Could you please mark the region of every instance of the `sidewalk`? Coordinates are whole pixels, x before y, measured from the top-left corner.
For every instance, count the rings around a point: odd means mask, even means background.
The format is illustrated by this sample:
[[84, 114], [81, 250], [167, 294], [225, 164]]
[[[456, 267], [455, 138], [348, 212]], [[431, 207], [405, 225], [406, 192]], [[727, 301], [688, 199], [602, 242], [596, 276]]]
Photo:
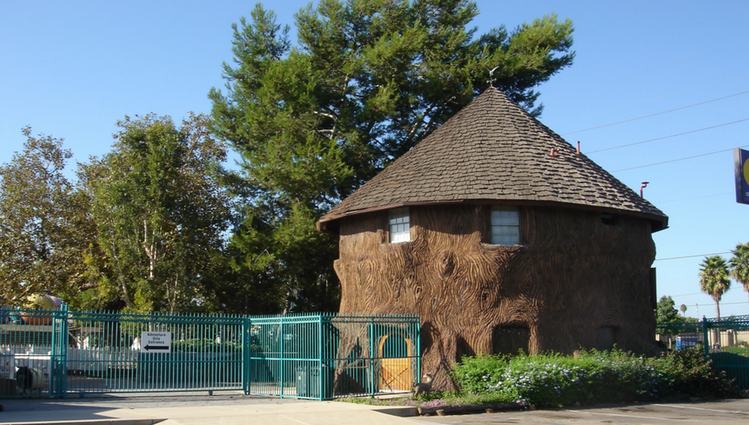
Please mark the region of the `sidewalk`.
[[[86, 421], [116, 423], [110, 420], [149, 420], [136, 422], [140, 425], [148, 424], [161, 419], [163, 425], [212, 424], [229, 425], [242, 424], [283, 425], [327, 425], [331, 424], [382, 425], [413, 424], [413, 420], [376, 412], [374, 407], [340, 402], [329, 402], [251, 398], [237, 395], [201, 396], [184, 396], [154, 397], [117, 397], [97, 399], [35, 400], [3, 400], [5, 411], [0, 413], [0, 424], [17, 423], [47, 423], [55, 421]], [[123, 425], [130, 423], [123, 421]]]

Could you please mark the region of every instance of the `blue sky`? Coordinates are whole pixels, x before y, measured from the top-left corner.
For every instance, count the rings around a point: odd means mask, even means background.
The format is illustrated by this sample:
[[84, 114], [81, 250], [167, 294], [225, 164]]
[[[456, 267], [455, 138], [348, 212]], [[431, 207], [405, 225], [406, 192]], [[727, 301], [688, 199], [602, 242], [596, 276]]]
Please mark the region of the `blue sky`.
[[[584, 152], [635, 190], [647, 179], [646, 197], [670, 215], [670, 228], [655, 234], [658, 259], [728, 251], [740, 242], [749, 241], [749, 206], [735, 203], [731, 151], [644, 168], [625, 169], [749, 144], [749, 120], [622, 149], [593, 153], [600, 149], [695, 130], [749, 118], [749, 93], [667, 114], [583, 132], [578, 130], [748, 91], [749, 2], [645, 1], [478, 1], [481, 14], [475, 21], [480, 33], [500, 24], [511, 28], [547, 13], [574, 20], [576, 62], [540, 87], [545, 108], [541, 120], [573, 142], [580, 139]], [[117, 120], [124, 116], [153, 112], [181, 119], [188, 111], [207, 112], [211, 108], [207, 96], [209, 88], [222, 86], [221, 62], [230, 60], [231, 23], [250, 13], [253, 1], [107, 2], [4, 1], [0, 3], [0, 162], [7, 162], [24, 141], [19, 129], [30, 124], [35, 131], [64, 138], [79, 162], [108, 151]], [[671, 294], [678, 304], [687, 304], [689, 316], [715, 315], [712, 300], [699, 292], [697, 272], [701, 258], [656, 261], [659, 295]], [[749, 314], [749, 295], [737, 284], [723, 297], [722, 314]], [[277, 13], [281, 22], [292, 24], [294, 12], [307, 1], [264, 2]]]

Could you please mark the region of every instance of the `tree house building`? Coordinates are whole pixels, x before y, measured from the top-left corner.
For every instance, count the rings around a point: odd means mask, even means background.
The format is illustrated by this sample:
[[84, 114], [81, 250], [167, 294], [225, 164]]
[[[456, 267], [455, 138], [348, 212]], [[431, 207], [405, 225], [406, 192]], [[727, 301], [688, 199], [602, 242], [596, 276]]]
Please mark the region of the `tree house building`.
[[339, 234], [339, 259], [333, 264], [341, 283], [341, 313], [383, 314], [388, 313], [418, 314], [422, 322], [422, 371], [434, 374], [436, 387], [451, 387], [447, 369], [464, 354], [570, 351], [583, 347], [609, 348], [613, 345], [643, 353], [654, 349], [654, 278], [650, 270], [656, 252], [651, 233], [667, 228], [667, 216], [495, 89], [490, 88], [343, 201], [318, 221], [320, 229]]

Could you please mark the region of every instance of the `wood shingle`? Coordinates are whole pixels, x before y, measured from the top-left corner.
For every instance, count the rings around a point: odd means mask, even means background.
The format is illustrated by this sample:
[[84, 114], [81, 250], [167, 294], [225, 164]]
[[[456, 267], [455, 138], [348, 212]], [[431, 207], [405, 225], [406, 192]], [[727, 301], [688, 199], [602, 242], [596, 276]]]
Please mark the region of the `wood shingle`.
[[494, 201], [504, 203], [567, 206], [640, 216], [653, 221], [653, 231], [665, 228], [668, 222], [666, 215], [583, 154], [578, 154], [574, 147], [511, 101], [499, 89], [489, 88], [441, 126], [318, 220], [321, 226], [347, 216], [405, 206]]

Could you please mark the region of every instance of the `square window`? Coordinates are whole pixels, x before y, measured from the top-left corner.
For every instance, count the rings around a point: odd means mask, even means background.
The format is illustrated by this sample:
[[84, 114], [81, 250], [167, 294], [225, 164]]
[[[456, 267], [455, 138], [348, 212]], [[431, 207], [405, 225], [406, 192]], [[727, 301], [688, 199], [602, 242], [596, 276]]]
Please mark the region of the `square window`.
[[517, 209], [501, 208], [496, 208], [491, 210], [491, 227], [490, 241], [492, 244], [507, 245], [515, 245], [520, 244], [520, 227], [519, 212]]
[[408, 208], [402, 208], [400, 209], [392, 210], [389, 215], [389, 239], [390, 243], [410, 242], [410, 217]]

